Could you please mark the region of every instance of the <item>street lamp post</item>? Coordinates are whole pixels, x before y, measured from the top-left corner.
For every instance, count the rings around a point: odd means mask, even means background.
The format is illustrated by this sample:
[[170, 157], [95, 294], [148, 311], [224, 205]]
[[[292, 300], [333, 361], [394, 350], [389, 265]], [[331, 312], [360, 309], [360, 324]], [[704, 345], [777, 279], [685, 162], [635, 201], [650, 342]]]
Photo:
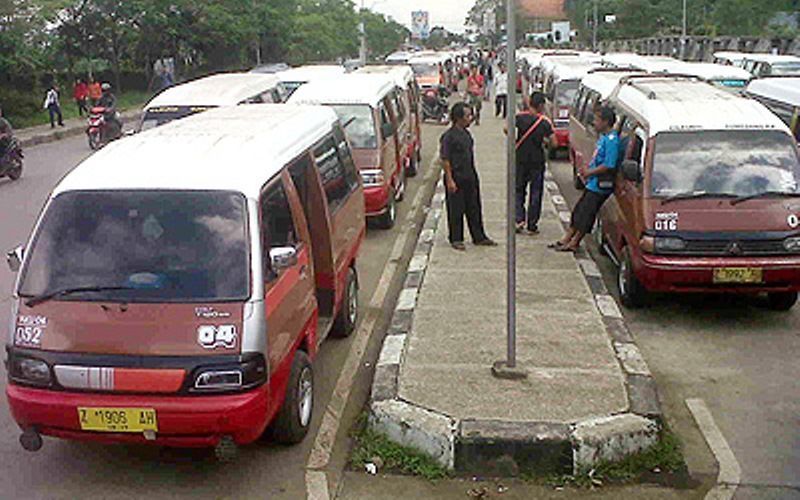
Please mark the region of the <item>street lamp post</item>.
[[683, 0], [682, 7], [682, 35], [684, 39], [686, 38], [687, 34], [687, 0]]
[[597, 50], [597, 40], [598, 18], [598, 7], [597, 0], [593, 0], [593, 21], [592, 44], [592, 49], [595, 53]]

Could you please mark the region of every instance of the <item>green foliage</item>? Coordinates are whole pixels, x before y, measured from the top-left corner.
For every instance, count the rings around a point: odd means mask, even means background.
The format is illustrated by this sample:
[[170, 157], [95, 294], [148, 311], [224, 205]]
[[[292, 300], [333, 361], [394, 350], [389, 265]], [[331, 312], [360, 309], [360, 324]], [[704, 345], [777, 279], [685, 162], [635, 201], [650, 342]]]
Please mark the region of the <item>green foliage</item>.
[[447, 471], [432, 458], [417, 450], [396, 444], [383, 435], [367, 428], [363, 417], [357, 425], [356, 430], [353, 434], [354, 446], [350, 459], [350, 464], [354, 469], [363, 471], [366, 464], [378, 458], [384, 463], [379, 470], [418, 476], [431, 480], [443, 479], [448, 475]]

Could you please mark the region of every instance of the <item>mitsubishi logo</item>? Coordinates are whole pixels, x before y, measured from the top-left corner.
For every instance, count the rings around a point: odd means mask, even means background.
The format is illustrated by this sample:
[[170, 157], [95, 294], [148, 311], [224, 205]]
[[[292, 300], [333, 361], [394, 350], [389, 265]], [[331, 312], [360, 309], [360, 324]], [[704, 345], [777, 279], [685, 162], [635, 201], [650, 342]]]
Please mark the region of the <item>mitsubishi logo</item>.
[[727, 247], [726, 252], [731, 255], [737, 256], [742, 254], [744, 252], [738, 242], [733, 242]]

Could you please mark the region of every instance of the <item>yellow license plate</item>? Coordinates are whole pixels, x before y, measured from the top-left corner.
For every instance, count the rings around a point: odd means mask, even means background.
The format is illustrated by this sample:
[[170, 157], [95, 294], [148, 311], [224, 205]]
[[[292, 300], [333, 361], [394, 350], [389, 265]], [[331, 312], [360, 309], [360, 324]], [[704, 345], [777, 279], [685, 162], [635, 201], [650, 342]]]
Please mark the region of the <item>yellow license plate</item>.
[[714, 270], [713, 282], [718, 284], [735, 283], [763, 283], [763, 270], [760, 268], [718, 268]]
[[78, 407], [78, 414], [81, 430], [107, 432], [135, 432], [154, 431], [158, 430], [155, 410], [146, 408], [110, 408], [88, 407]]

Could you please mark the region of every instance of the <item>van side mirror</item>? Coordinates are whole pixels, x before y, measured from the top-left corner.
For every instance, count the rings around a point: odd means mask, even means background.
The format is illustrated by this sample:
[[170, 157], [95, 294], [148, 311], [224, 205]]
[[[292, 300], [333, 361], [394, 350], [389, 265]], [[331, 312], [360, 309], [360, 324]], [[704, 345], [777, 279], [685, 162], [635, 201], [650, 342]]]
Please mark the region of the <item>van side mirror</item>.
[[622, 172], [625, 179], [632, 182], [639, 183], [642, 179], [642, 175], [639, 167], [639, 163], [634, 160], [624, 160], [622, 164]]
[[21, 245], [8, 252], [6, 256], [7, 263], [11, 271], [16, 273], [20, 270], [24, 256], [24, 247]]
[[390, 123], [387, 123], [383, 124], [381, 130], [382, 132], [382, 136], [384, 139], [394, 134], [395, 132], [394, 126]]
[[297, 250], [293, 247], [287, 246], [285, 247], [278, 247], [270, 249], [269, 255], [272, 269], [276, 272], [292, 267], [298, 263], [298, 259]]

